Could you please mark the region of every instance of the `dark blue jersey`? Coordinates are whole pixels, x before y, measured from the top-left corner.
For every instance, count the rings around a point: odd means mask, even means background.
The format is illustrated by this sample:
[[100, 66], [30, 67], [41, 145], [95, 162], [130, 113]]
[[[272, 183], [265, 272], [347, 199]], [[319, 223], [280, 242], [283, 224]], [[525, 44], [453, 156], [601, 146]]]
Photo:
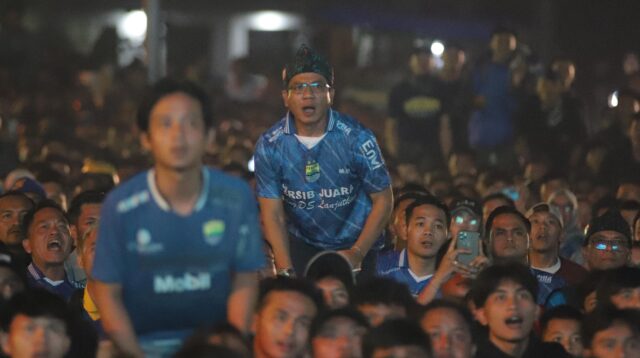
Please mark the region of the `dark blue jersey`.
[[207, 324], [215, 324], [225, 320], [227, 300], [230, 293], [233, 272], [259, 271], [265, 261], [257, 216], [257, 205], [248, 185], [240, 180], [213, 169], [203, 169], [203, 187], [201, 195], [192, 213], [185, 217], [174, 212], [158, 192], [153, 169], [138, 175], [109, 194], [102, 208], [93, 273], [93, 277], [102, 282], [121, 284], [123, 291], [123, 301], [139, 339], [183, 337], [194, 328]]
[[321, 141], [309, 149], [297, 139], [294, 118], [288, 114], [259, 138], [255, 153], [255, 162], [258, 196], [263, 198], [282, 199], [287, 217], [287, 230], [292, 239], [301, 240], [317, 248], [337, 250], [351, 247], [358, 237], [372, 208], [369, 194], [383, 191], [390, 186], [390, 179], [374, 134], [351, 117], [330, 110], [326, 132]]

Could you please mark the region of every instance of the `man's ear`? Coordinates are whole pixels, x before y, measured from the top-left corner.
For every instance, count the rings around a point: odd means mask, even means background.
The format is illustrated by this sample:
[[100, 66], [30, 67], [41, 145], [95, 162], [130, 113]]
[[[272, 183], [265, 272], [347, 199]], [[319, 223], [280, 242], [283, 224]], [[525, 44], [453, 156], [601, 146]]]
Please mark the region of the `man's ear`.
[[331, 87], [327, 93], [327, 96], [328, 104], [331, 105], [333, 104], [334, 94], [335, 96], [335, 90], [332, 88]]
[[484, 326], [487, 326], [488, 322], [488, 318], [486, 314], [486, 311], [484, 307], [483, 307], [475, 309], [474, 311], [474, 315], [476, 319], [479, 322]]
[[146, 151], [150, 151], [151, 148], [149, 135], [148, 132], [144, 131], [140, 133], [140, 137], [139, 137], [141, 145]]
[[7, 356], [11, 356], [11, 348], [9, 344], [9, 333], [7, 332], [0, 332], [0, 343], [2, 346], [2, 350]]
[[289, 91], [287, 90], [282, 90], [281, 93], [284, 105], [287, 108], [289, 108], [288, 103], [289, 95]]
[[74, 247], [77, 247], [78, 233], [77, 226], [72, 224], [70, 226], [69, 224], [70, 233], [71, 239], [72, 237]]
[[542, 311], [540, 305], [537, 305], [536, 303], [535, 312], [535, 321], [538, 321], [540, 317]]
[[252, 317], [251, 323], [250, 326], [250, 331], [255, 337], [257, 328], [257, 323], [259, 319], [259, 315], [258, 313], [254, 313]]
[[29, 240], [30, 239], [24, 239], [22, 242], [23, 247], [25, 251], [29, 254], [33, 253], [32, 252], [31, 244]]

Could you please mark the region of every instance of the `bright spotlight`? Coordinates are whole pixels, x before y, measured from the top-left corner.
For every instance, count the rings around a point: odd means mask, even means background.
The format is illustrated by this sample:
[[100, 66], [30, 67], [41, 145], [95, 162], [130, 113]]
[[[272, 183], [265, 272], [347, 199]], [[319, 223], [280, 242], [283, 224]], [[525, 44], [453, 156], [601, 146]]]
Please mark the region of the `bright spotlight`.
[[431, 53], [435, 56], [440, 57], [443, 53], [445, 49], [445, 47], [443, 43], [440, 41], [436, 40], [434, 41], [433, 41], [430, 47]]
[[619, 102], [618, 97], [618, 91], [615, 91], [611, 93], [608, 98], [608, 105], [610, 108], [614, 108], [617, 107]]
[[254, 14], [251, 18], [251, 27], [256, 30], [263, 31], [280, 31], [285, 30], [289, 28], [292, 21], [291, 17], [284, 13], [275, 11], [261, 11]]
[[131, 40], [135, 41], [144, 40], [146, 34], [147, 28], [147, 17], [145, 12], [141, 10], [135, 10], [129, 12], [125, 14], [120, 22], [118, 27], [118, 31], [121, 37]]

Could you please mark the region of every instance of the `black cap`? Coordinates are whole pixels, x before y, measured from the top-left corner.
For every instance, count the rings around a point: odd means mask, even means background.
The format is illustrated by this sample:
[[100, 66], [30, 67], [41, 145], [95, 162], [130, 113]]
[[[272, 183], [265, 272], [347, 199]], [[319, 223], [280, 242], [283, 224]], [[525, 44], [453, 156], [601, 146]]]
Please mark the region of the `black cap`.
[[590, 237], [597, 232], [606, 231], [615, 231], [625, 236], [629, 240], [631, 240], [631, 231], [629, 225], [622, 216], [619, 211], [615, 209], [610, 209], [602, 215], [591, 220], [586, 234], [585, 243], [587, 243]]
[[352, 289], [355, 283], [353, 273], [353, 269], [351, 265], [344, 256], [335, 251], [328, 250], [319, 253], [312, 257], [305, 268], [304, 275], [307, 279], [314, 281], [327, 277], [332, 277], [338, 279], [343, 282], [348, 289]]
[[293, 61], [287, 64], [284, 69], [282, 74], [284, 87], [287, 87], [291, 79], [296, 75], [302, 73], [316, 73], [324, 77], [329, 85], [333, 87], [334, 77], [333, 69], [325, 58], [319, 54], [313, 49], [305, 44], [303, 44], [297, 51]]
[[458, 211], [465, 210], [479, 217], [482, 217], [482, 208], [479, 202], [473, 199], [467, 198], [461, 198], [457, 200], [452, 203], [450, 211], [453, 217]]

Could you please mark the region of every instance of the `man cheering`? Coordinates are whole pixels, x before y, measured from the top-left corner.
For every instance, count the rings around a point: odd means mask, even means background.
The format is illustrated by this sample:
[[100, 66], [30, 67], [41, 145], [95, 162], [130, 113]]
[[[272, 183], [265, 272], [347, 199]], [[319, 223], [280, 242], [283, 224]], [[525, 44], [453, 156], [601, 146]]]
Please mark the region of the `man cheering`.
[[324, 250], [338, 250], [349, 260], [353, 267], [361, 267], [364, 275], [372, 275], [375, 269], [377, 243], [392, 208], [392, 195], [389, 176], [375, 138], [371, 132], [351, 117], [330, 109], [335, 93], [333, 86], [333, 71], [330, 65], [312, 49], [304, 45], [298, 51], [293, 62], [286, 66], [283, 72], [284, 87], [282, 94], [285, 106], [289, 110], [285, 117], [264, 133], [258, 141], [255, 154], [257, 189], [266, 238], [272, 246], [279, 275], [289, 275], [295, 272], [302, 273], [307, 262], [317, 253]]

